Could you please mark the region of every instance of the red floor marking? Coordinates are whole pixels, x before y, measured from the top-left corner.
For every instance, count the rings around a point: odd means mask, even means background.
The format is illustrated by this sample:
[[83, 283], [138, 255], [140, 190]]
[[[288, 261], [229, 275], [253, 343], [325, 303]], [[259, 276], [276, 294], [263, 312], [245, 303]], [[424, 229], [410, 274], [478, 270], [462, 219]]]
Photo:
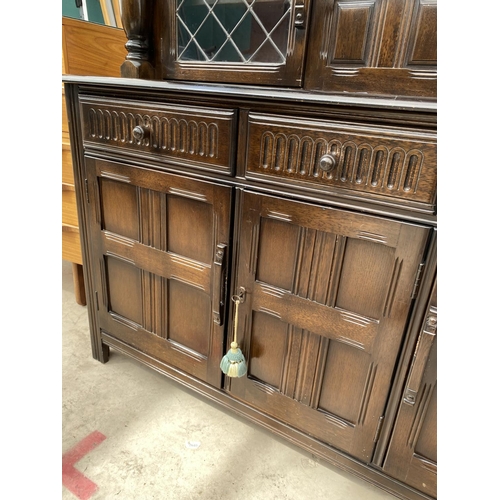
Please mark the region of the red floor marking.
[[98, 431], [94, 431], [62, 456], [62, 484], [81, 500], [88, 500], [97, 489], [97, 485], [87, 478], [81, 472], [74, 468], [74, 465], [93, 449], [106, 439], [104, 435]]

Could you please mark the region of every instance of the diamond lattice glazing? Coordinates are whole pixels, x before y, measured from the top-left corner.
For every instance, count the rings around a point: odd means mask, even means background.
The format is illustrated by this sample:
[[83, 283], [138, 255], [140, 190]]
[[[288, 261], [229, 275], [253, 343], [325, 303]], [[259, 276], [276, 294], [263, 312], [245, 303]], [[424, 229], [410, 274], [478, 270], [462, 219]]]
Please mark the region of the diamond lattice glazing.
[[178, 0], [176, 13], [178, 38], [178, 61], [225, 62], [247, 64], [258, 63], [285, 64], [287, 41], [290, 26], [291, 6], [289, 0]]

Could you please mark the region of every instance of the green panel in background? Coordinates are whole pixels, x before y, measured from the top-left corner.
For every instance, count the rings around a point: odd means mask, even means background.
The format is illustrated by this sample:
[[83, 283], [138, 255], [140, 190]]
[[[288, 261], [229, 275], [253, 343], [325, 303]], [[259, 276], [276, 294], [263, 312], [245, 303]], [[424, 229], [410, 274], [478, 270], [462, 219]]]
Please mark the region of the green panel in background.
[[[104, 20], [99, 0], [86, 0], [89, 21], [95, 23], [105, 25]], [[82, 19], [80, 13], [80, 9], [76, 5], [75, 0], [62, 0], [62, 16], [77, 19]]]

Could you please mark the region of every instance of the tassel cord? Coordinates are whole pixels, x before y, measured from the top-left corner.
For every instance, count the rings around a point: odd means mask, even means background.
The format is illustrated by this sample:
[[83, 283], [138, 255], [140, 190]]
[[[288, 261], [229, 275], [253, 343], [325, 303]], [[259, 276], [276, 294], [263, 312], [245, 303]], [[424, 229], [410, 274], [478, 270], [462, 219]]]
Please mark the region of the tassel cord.
[[233, 341], [237, 343], [237, 339], [238, 319], [238, 309], [240, 302], [240, 298], [237, 296], [233, 296], [233, 300], [235, 303], [235, 309], [234, 328]]

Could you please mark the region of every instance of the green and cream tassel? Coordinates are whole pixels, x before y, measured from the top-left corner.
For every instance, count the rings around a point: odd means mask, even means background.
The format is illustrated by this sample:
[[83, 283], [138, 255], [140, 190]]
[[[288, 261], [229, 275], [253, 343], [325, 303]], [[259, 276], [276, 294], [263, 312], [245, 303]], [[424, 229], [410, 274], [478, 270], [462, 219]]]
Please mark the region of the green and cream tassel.
[[237, 378], [244, 376], [247, 371], [247, 367], [245, 359], [241, 350], [238, 345], [237, 340], [238, 316], [238, 308], [241, 301], [240, 296], [233, 296], [232, 299], [235, 303], [234, 338], [230, 349], [222, 359], [220, 365], [220, 367], [223, 373], [230, 377]]

